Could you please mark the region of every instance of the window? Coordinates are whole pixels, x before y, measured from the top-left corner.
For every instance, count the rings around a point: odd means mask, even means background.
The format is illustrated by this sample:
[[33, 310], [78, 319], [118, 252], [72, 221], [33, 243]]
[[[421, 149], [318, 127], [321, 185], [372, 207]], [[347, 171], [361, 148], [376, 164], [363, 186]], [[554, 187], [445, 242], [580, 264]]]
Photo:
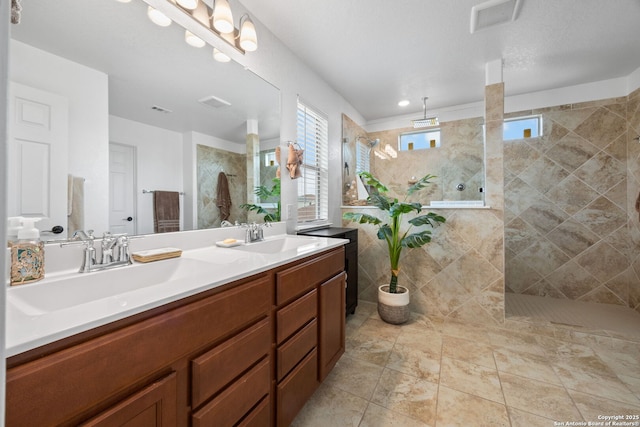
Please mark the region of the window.
[[371, 148], [362, 138], [358, 138], [356, 142], [356, 174], [363, 171], [370, 172], [370, 152]]
[[328, 218], [328, 119], [324, 116], [298, 101], [297, 112], [297, 143], [304, 151], [304, 157], [301, 169], [302, 176], [298, 180], [298, 221], [302, 222]]
[[510, 119], [505, 119], [503, 127], [503, 140], [507, 141], [508, 140], [520, 139], [534, 137], [538, 137], [542, 135], [541, 116], [539, 115], [533, 116], [521, 117]]
[[402, 133], [399, 137], [399, 150], [403, 151], [434, 148], [440, 147], [441, 143], [440, 135], [441, 137], [440, 129], [430, 129], [421, 131]]

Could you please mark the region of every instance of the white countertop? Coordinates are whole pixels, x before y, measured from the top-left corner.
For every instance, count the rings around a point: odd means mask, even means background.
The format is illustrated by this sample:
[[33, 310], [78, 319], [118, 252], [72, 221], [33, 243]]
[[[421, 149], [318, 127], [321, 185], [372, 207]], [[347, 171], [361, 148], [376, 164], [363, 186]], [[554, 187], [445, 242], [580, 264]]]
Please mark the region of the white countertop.
[[[269, 241], [285, 238], [296, 247], [268, 253], [248, 251], [241, 248], [224, 248], [213, 245], [184, 249], [181, 257], [149, 263], [139, 263], [106, 271], [87, 273], [77, 273], [75, 269], [58, 271], [47, 276], [40, 282], [9, 288], [7, 292], [6, 333], [6, 355], [9, 357], [41, 346], [199, 293], [348, 243], [349, 240], [289, 235], [272, 235], [265, 238]], [[150, 249], [153, 243], [151, 238], [140, 249]], [[217, 231], [212, 234], [219, 241], [222, 232]]]

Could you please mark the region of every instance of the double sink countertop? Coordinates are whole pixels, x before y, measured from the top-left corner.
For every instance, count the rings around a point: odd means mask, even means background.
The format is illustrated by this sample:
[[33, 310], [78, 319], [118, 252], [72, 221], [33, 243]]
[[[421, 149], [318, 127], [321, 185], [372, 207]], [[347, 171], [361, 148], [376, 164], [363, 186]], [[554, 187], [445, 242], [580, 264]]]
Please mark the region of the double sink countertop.
[[[273, 227], [265, 228], [265, 241], [229, 247], [219, 247], [214, 244], [227, 238], [239, 238], [244, 231], [236, 227], [145, 236], [131, 241], [132, 252], [170, 246], [182, 249], [181, 257], [146, 263], [138, 263], [109, 270], [78, 274], [77, 268], [70, 268], [69, 256], [79, 265], [81, 258], [81, 247], [69, 253], [60, 250], [59, 245], [48, 245], [45, 249], [45, 279], [35, 283], [7, 288], [6, 309], [6, 356], [10, 357], [38, 347], [202, 292], [348, 243], [348, 240], [305, 236], [287, 235], [284, 223], [275, 223]], [[48, 267], [49, 260], [57, 265]]]

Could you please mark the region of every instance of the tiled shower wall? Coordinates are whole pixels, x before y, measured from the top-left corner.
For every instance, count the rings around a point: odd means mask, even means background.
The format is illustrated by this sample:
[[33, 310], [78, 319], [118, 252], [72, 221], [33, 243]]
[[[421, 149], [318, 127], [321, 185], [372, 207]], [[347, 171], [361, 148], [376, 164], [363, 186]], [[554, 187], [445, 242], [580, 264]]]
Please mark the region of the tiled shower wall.
[[[631, 104], [626, 97], [513, 113], [508, 116], [542, 114], [543, 137], [504, 141], [504, 164], [506, 288], [508, 292], [632, 306], [632, 295], [638, 304], [638, 275], [637, 244], [632, 243], [629, 226], [633, 221], [627, 213], [634, 172], [627, 149], [629, 145], [627, 111]], [[638, 179], [637, 156], [640, 150], [636, 150], [636, 189]], [[635, 255], [636, 271], [631, 260]]]
[[[355, 138], [360, 135], [373, 139], [380, 139], [380, 143], [372, 150], [370, 157], [371, 173], [390, 187], [393, 195], [403, 195], [411, 179], [431, 174], [436, 176], [431, 185], [424, 191], [420, 193], [420, 201], [427, 206], [431, 200], [482, 200], [483, 193], [479, 192], [479, 188], [484, 186], [484, 177], [483, 160], [484, 155], [483, 118], [476, 118], [446, 122], [440, 124], [442, 147], [407, 151], [397, 151], [399, 134], [416, 131], [412, 128], [403, 128], [367, 133], [347, 116], [343, 115], [343, 150], [343, 162], [350, 167], [343, 169], [343, 184], [352, 183], [357, 179], [355, 171], [356, 157]], [[358, 194], [355, 186], [343, 186], [343, 205], [356, 204], [366, 198], [366, 194]], [[457, 190], [458, 183], [466, 187], [461, 191]]]
[[245, 154], [240, 154], [203, 145], [197, 145], [196, 153], [197, 173], [197, 209], [198, 229], [203, 229], [215, 227], [219, 227], [221, 222], [219, 209], [216, 205], [218, 177], [220, 172], [224, 172], [227, 176], [232, 203], [229, 221], [247, 222], [247, 212], [239, 207], [247, 201], [247, 163]]
[[[487, 203], [492, 209], [478, 209], [440, 210], [436, 211], [447, 219], [446, 223], [434, 229], [432, 242], [421, 248], [403, 251], [399, 280], [400, 284], [410, 289], [411, 310], [436, 318], [453, 319], [480, 324], [501, 324], [504, 320], [504, 230], [502, 185], [503, 181], [502, 156], [503, 84], [486, 87], [487, 104], [486, 125]], [[344, 221], [342, 226], [359, 228], [359, 298], [370, 301], [377, 301], [377, 287], [388, 282], [390, 274], [386, 243], [376, 238], [377, 227], [369, 225], [358, 225]], [[402, 194], [408, 186], [405, 181], [412, 176], [432, 172], [424, 169], [424, 165], [410, 163], [399, 157], [384, 163], [385, 170], [383, 182], [391, 182], [392, 191]], [[370, 207], [351, 207], [343, 211], [364, 212], [379, 216], [381, 211]], [[430, 192], [426, 191], [419, 200], [428, 200]], [[370, 133], [370, 137], [381, 137]], [[477, 125], [473, 132], [479, 132]]]
[[640, 136], [640, 88], [630, 94], [627, 107], [628, 127], [627, 141], [628, 145], [627, 175], [628, 183], [628, 195], [627, 199], [628, 207], [629, 234], [631, 238], [631, 244], [629, 250], [629, 256], [631, 267], [630, 275], [629, 300], [629, 305], [640, 313], [640, 212], [638, 212], [636, 203], [640, 203], [640, 140], [634, 139]]

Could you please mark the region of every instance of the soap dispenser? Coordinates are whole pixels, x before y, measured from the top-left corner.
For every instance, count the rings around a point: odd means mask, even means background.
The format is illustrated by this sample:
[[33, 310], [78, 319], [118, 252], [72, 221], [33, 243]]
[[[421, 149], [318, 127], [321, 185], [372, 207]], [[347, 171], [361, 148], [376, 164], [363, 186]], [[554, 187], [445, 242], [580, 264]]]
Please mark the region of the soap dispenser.
[[22, 218], [23, 227], [17, 231], [17, 241], [9, 242], [9, 246], [11, 250], [11, 261], [10, 282], [12, 286], [22, 284], [34, 282], [44, 278], [44, 244], [40, 240], [39, 230], [35, 227], [35, 223], [41, 218]]
[[22, 225], [23, 217], [7, 217], [8, 222], [7, 227], [7, 243], [15, 242], [14, 243], [18, 241], [18, 234], [19, 230], [23, 228]]

